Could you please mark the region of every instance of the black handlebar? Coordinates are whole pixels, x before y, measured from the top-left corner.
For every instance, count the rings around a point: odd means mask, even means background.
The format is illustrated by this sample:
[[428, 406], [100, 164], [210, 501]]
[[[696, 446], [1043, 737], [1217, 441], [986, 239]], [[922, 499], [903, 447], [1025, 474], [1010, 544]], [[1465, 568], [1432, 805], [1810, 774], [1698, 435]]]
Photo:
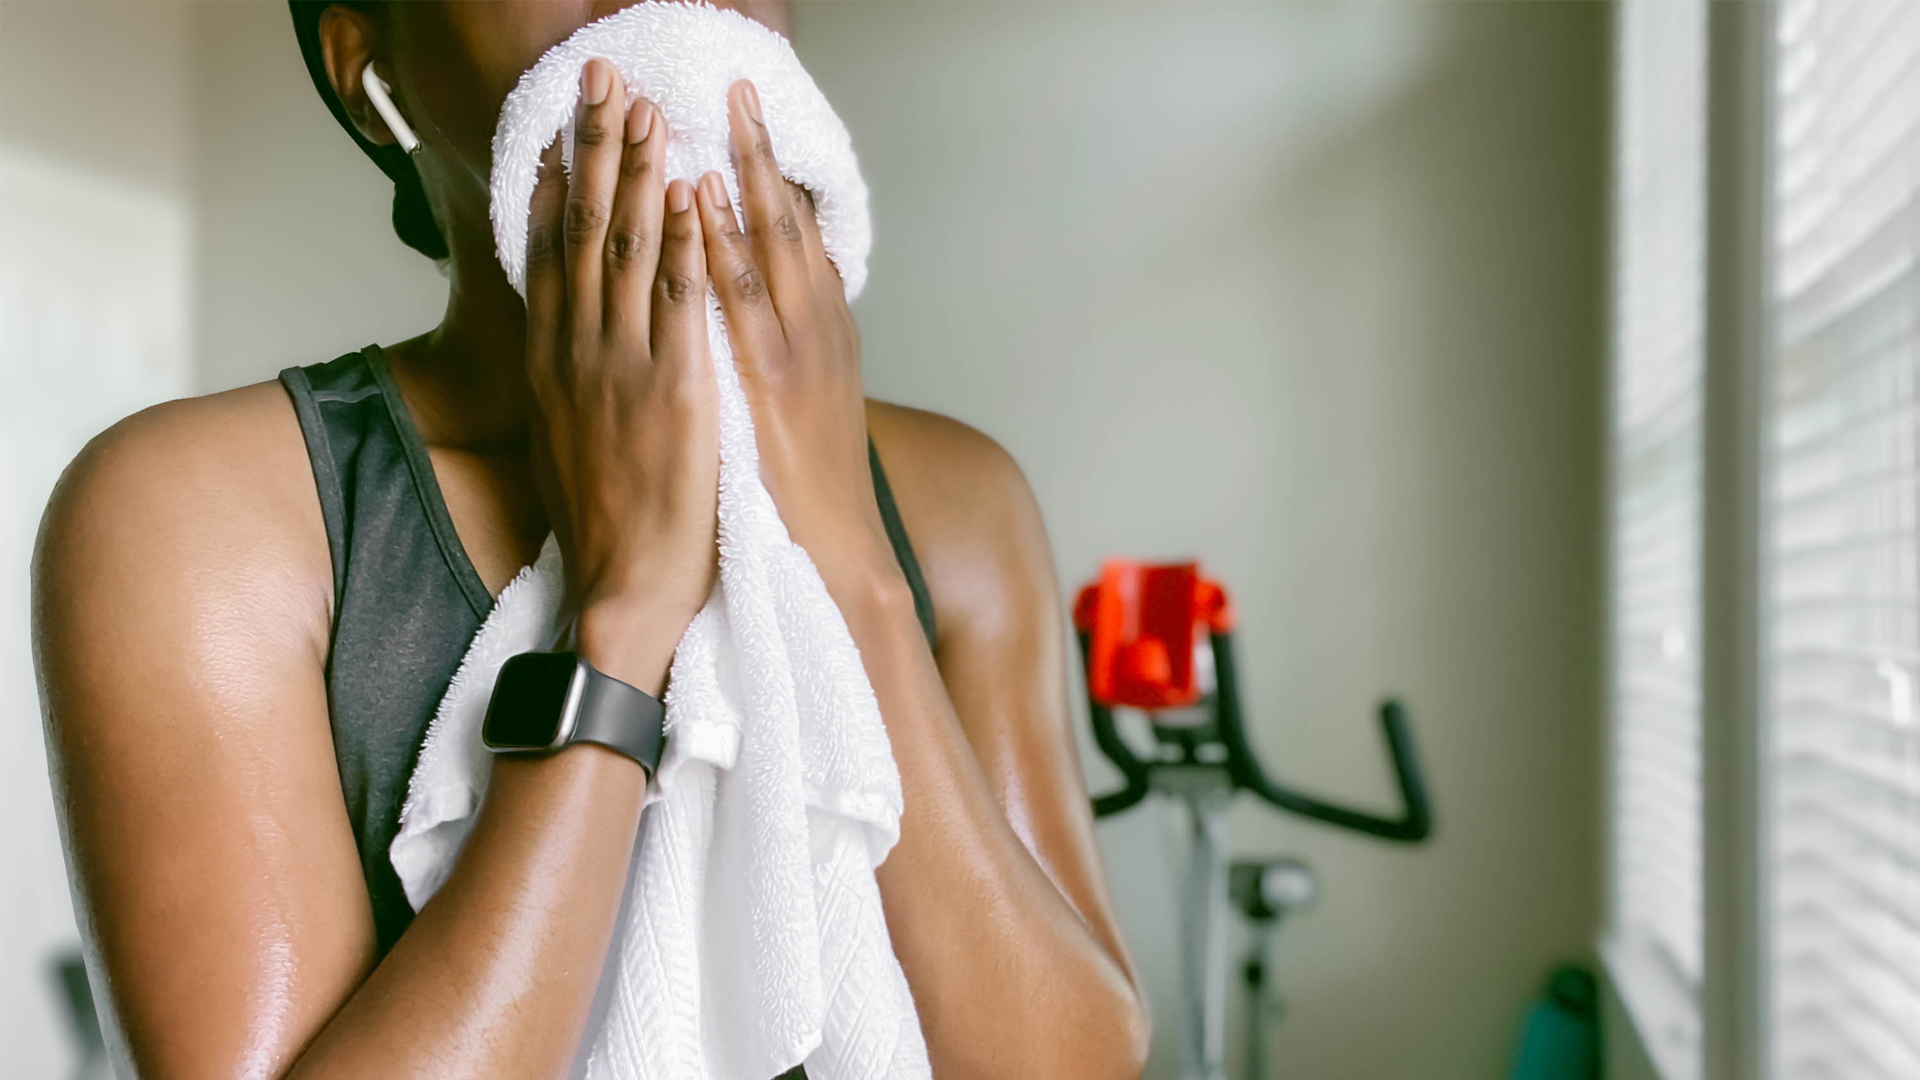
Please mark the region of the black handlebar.
[[[1332, 825], [1397, 842], [1418, 842], [1430, 837], [1434, 821], [1420, 763], [1404, 705], [1390, 698], [1380, 705], [1380, 720], [1391, 757], [1402, 808], [1400, 816], [1390, 818], [1344, 807], [1280, 785], [1264, 775], [1246, 737], [1238, 695], [1231, 634], [1217, 633], [1211, 636], [1216, 679], [1213, 701], [1214, 729], [1207, 736], [1226, 748], [1224, 765], [1235, 788], [1251, 791], [1277, 808]], [[1089, 700], [1096, 743], [1123, 775], [1122, 788], [1092, 800], [1096, 816], [1107, 816], [1129, 809], [1150, 793], [1149, 774], [1159, 763], [1140, 759], [1119, 735], [1109, 707]], [[1081, 634], [1083, 660], [1088, 652], [1088, 637]], [[1172, 764], [1193, 764], [1191, 745], [1187, 757]]]
[[1149, 795], [1148, 764], [1138, 758], [1118, 733], [1109, 708], [1088, 697], [1096, 743], [1122, 774], [1124, 783], [1119, 790], [1092, 799], [1095, 817], [1105, 817], [1129, 809]]

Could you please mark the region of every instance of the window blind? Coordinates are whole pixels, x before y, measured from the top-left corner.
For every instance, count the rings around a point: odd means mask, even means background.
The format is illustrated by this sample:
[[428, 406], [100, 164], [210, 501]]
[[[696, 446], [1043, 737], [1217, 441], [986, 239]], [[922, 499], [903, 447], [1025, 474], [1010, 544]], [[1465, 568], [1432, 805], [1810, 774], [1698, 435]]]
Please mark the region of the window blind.
[[1705, 284], [1706, 82], [1706, 6], [1698, 0], [1627, 0], [1617, 6], [1612, 353], [1610, 568], [1611, 909], [1607, 948], [1608, 965], [1647, 1045], [1668, 1080], [1697, 1076], [1700, 1070], [1698, 993], [1702, 970], [1701, 671], [1700, 667], [1702, 406]]
[[1778, 6], [1773, 124], [1774, 361], [1769, 390], [1772, 463], [1768, 483], [1769, 736], [1766, 769], [1770, 1067], [1772, 1077], [1908, 1080], [1920, 1076], [1920, 315], [1920, 3], [1785, 1]]

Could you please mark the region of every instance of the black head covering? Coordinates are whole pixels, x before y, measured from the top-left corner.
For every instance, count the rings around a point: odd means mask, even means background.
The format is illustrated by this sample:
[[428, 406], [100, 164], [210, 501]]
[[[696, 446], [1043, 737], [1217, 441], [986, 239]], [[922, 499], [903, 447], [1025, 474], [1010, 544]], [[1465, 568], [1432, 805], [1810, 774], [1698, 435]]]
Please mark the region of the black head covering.
[[395, 183], [392, 213], [392, 225], [402, 242], [433, 259], [446, 259], [449, 254], [447, 244], [435, 221], [422, 184], [410, 156], [397, 145], [379, 145], [368, 140], [359, 132], [334, 90], [324, 66], [318, 26], [325, 9], [337, 5], [372, 12], [381, 4], [367, 0], [289, 0], [289, 7], [296, 37], [311, 79], [330, 112], [360, 148]]

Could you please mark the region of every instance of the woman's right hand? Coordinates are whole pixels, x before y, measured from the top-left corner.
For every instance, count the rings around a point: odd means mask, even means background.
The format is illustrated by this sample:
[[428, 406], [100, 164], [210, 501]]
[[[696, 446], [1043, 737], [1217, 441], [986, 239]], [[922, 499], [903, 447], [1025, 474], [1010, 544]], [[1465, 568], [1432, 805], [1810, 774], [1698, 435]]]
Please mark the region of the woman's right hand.
[[538, 406], [531, 435], [535, 476], [563, 555], [573, 646], [603, 671], [657, 695], [680, 636], [709, 595], [715, 574], [718, 467], [717, 399], [707, 339], [707, 283], [704, 247], [692, 187], [685, 179], [662, 185], [666, 123], [645, 99], [626, 109], [624, 88], [613, 66], [596, 58], [583, 71], [571, 180], [561, 166], [558, 143], [545, 154], [532, 202], [527, 258], [528, 374]]

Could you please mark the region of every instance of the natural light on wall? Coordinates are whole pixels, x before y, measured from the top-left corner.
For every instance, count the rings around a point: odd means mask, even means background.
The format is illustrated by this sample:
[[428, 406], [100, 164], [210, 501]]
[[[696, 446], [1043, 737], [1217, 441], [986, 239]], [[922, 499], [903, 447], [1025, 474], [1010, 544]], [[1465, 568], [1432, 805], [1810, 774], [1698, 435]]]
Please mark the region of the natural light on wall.
[[1920, 1078], [1920, 627], [1920, 3], [1831, 4], [1794, 0], [1779, 7], [1775, 103], [1773, 459], [1770, 495], [1771, 747], [1769, 761], [1770, 1059], [1774, 1080]]
[[1705, 3], [1631, 0], [1618, 6], [1611, 475], [1611, 906], [1606, 954], [1613, 977], [1667, 1080], [1698, 1076], [1700, 1069], [1699, 989], [1702, 973], [1700, 640], [1703, 317], [1705, 277]]

